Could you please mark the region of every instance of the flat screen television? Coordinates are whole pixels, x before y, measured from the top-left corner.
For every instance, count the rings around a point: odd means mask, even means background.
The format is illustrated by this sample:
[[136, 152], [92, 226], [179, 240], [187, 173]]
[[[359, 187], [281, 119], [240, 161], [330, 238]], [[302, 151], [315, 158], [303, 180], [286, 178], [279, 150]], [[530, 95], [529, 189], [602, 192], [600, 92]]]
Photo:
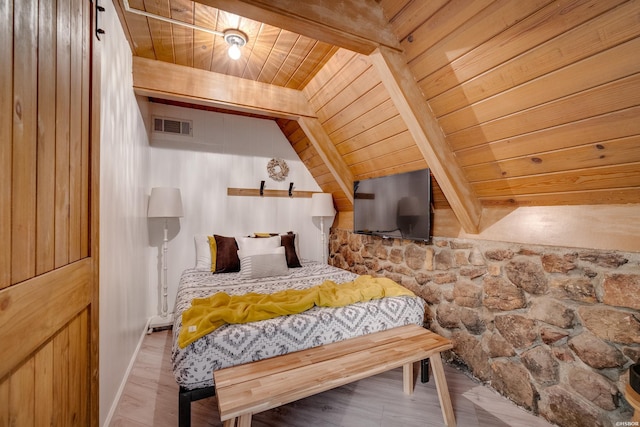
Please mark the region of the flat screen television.
[[416, 171], [361, 180], [354, 182], [354, 232], [360, 234], [376, 235], [385, 238], [397, 238], [429, 242], [431, 238], [431, 199], [432, 195], [430, 169], [423, 169]]

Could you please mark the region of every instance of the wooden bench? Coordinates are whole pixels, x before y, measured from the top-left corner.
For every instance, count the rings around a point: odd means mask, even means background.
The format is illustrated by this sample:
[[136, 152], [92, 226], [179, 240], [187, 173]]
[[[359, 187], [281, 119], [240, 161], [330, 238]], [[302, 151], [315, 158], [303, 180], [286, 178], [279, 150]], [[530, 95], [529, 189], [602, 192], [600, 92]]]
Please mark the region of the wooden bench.
[[439, 352], [453, 348], [451, 341], [417, 325], [407, 325], [367, 335], [267, 359], [214, 371], [214, 377], [220, 417], [225, 427], [250, 427], [252, 414], [264, 411], [365, 378], [403, 366], [403, 386], [405, 394], [412, 394], [414, 386], [414, 363], [429, 357], [446, 426], [455, 426], [455, 419]]

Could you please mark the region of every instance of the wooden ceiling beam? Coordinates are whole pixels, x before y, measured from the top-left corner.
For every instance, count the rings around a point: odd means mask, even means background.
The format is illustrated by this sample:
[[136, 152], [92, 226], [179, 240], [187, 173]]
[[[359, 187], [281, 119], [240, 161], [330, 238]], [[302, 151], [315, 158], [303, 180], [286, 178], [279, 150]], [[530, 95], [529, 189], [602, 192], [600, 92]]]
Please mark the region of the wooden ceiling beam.
[[351, 204], [353, 204], [353, 175], [327, 134], [319, 120], [317, 118], [299, 117], [298, 123], [317, 152], [333, 176]]
[[304, 95], [300, 91], [198, 69], [134, 56], [133, 61], [133, 85], [135, 93], [139, 95], [197, 104], [221, 107], [232, 110], [265, 115], [276, 118], [296, 119], [303, 116], [316, 117]]
[[198, 3], [213, 7], [315, 39], [369, 56], [377, 47], [383, 46], [400, 51], [400, 46], [395, 36], [388, 27], [382, 8], [376, 0], [214, 0], [193, 0]]
[[481, 204], [459, 166], [432, 111], [425, 100], [420, 89], [407, 65], [403, 54], [380, 46], [370, 57], [394, 103], [447, 199], [465, 232], [472, 234], [478, 233], [482, 210]]
[[174, 101], [217, 107], [263, 115], [275, 118], [283, 118], [297, 121], [315, 148], [348, 199], [353, 203], [353, 175], [343, 160], [315, 115], [302, 91], [285, 88], [197, 69], [133, 56], [133, 84], [135, 94]]

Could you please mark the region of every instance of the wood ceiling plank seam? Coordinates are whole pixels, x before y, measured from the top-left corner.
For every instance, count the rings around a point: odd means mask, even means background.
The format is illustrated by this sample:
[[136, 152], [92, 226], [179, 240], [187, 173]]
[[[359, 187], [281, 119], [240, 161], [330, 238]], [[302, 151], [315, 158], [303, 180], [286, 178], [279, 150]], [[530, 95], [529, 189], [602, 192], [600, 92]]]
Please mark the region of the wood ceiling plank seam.
[[378, 168], [369, 169], [368, 171], [354, 175], [354, 179], [359, 180], [379, 177], [388, 175], [392, 175], [407, 172], [423, 169], [427, 167], [427, 165], [424, 159], [419, 159], [399, 165], [390, 166], [384, 165]]
[[312, 146], [306, 135], [304, 137], [299, 139], [299, 141], [293, 142], [292, 145], [295, 151], [301, 155], [310, 147], [312, 147]]
[[402, 0], [404, 1], [396, 0], [381, 0], [380, 3], [387, 21], [391, 21], [398, 15], [404, 11], [408, 6], [414, 2], [414, 0]]
[[[304, 36], [301, 36], [296, 45], [292, 51], [292, 61], [288, 61], [287, 67], [291, 70], [287, 79], [287, 81], [282, 85], [286, 88], [288, 83], [295, 79], [299, 72], [304, 68], [306, 63], [311, 60], [315, 48], [319, 43], [318, 41]], [[314, 58], [314, 62], [318, 60]]]
[[[502, 66], [515, 58], [520, 56], [543, 45], [564, 32], [575, 28], [615, 6], [615, 3], [592, 0], [586, 3], [576, 5], [570, 14], [565, 13], [566, 8], [554, 3], [505, 31], [463, 56], [451, 62], [448, 68], [443, 68], [419, 81], [419, 85], [433, 104], [435, 109], [442, 110], [442, 104], [465, 105], [459, 102], [459, 94], [455, 89], [459, 86], [465, 86], [475, 78], [486, 74], [491, 70]], [[562, 0], [571, 3], [574, 0]], [[617, 0], [618, 3], [625, 0]]]
[[[276, 40], [282, 30], [262, 23], [254, 45], [259, 47], [252, 49], [248, 60], [246, 69], [242, 77], [257, 81], [267, 59], [272, 50]], [[264, 48], [264, 46], [269, 46], [268, 48]]]
[[584, 191], [593, 190], [605, 190], [611, 188], [640, 187], [640, 162], [636, 162], [622, 165], [606, 166], [568, 171], [549, 173], [519, 177], [482, 181], [471, 183], [479, 197], [549, 193], [580, 190]]
[[[194, 34], [195, 30], [177, 25], [172, 25], [174, 48], [176, 55], [176, 63], [179, 64], [193, 67], [193, 48]], [[171, 0], [170, 7], [170, 18], [191, 24], [194, 24], [194, 3], [189, 0]], [[176, 38], [178, 42], [176, 45]]]
[[[194, 59], [194, 67], [205, 70], [210, 70], [216, 36], [212, 34], [200, 31], [194, 31], [193, 53]], [[218, 13], [217, 9], [211, 8], [194, 2], [194, 10], [195, 24], [199, 26], [210, 28], [215, 28]]]
[[321, 186], [330, 184], [331, 182], [335, 182], [335, 180], [331, 174], [327, 172], [327, 174], [318, 175], [318, 174], [314, 175], [316, 183]]
[[275, 85], [282, 86], [286, 86], [280, 81], [284, 78], [280, 76], [284, 75], [287, 80], [290, 75], [289, 72], [285, 70], [287, 62], [293, 57], [293, 52], [300, 41], [300, 39], [303, 37], [298, 34], [291, 34], [296, 38], [278, 66], [276, 71], [270, 83]]
[[379, 48], [371, 55], [371, 59], [375, 66], [385, 87], [412, 135], [421, 154], [442, 187], [463, 229], [469, 233], [477, 233], [482, 212], [481, 207], [473, 189], [466, 179], [433, 113], [417, 87], [417, 84], [408, 66], [404, 55], [387, 49]]
[[301, 58], [299, 62], [283, 86], [290, 88], [299, 89], [299, 83], [295, 81], [298, 79], [301, 72], [304, 68], [306, 70], [306, 66], [308, 63], [308, 61], [312, 61], [314, 51], [316, 47], [320, 42], [316, 40], [310, 39], [312, 45], [306, 52], [303, 58]]
[[629, 163], [640, 162], [640, 135], [636, 135], [597, 143], [587, 144], [565, 149], [556, 150], [499, 161], [490, 162], [464, 167], [465, 174], [470, 182], [496, 179], [565, 171], [594, 167]]
[[442, 39], [459, 27], [463, 26], [467, 21], [491, 4], [495, 0], [476, 0], [471, 2], [464, 0], [452, 0], [439, 10], [429, 19], [412, 33], [411, 43], [408, 38], [402, 41], [400, 45], [405, 55], [408, 64], [420, 54], [430, 48]]
[[305, 76], [296, 89], [304, 91], [307, 87], [307, 86], [324, 67], [333, 57], [340, 49], [339, 47], [333, 45], [329, 45], [323, 42], [319, 42], [328, 46], [328, 50], [324, 55], [321, 60], [318, 61], [309, 73]]
[[[327, 119], [322, 115], [322, 111], [316, 112], [323, 125], [329, 134], [332, 134], [354, 120], [364, 117], [360, 113], [370, 111], [379, 105], [384, 103], [389, 98], [389, 94], [383, 84], [380, 83], [368, 91], [360, 98], [339, 112]], [[363, 107], [363, 105], [372, 107]]]
[[304, 148], [304, 149], [299, 151], [298, 154], [300, 158], [305, 164], [314, 165], [318, 165], [323, 160], [319, 156], [317, 151], [309, 140], [309, 146]]
[[337, 182], [333, 176], [333, 175], [329, 169], [324, 163], [325, 162], [320, 161], [319, 163], [308, 169], [314, 176], [329, 175], [331, 178], [331, 180], [327, 179], [327, 183], [328, 182], [332, 180], [336, 182], [336, 186], [338, 185]]
[[308, 99], [311, 100], [320, 92], [324, 89], [327, 84], [338, 74], [340, 74], [346, 64], [354, 57], [358, 55], [357, 53], [340, 48], [336, 52], [320, 71], [308, 82], [303, 91]]
[[380, 85], [380, 81], [377, 77], [376, 71], [372, 66], [355, 79], [339, 93], [338, 93], [328, 102], [322, 108], [314, 108], [318, 117], [321, 117], [323, 122], [329, 121], [334, 116], [338, 114], [351, 105], [359, 102], [365, 95], [373, 90], [376, 86]]
[[[171, 24], [150, 18], [146, 18], [148, 23], [156, 55], [156, 59], [166, 62], [175, 63], [175, 56], [173, 47], [172, 28]], [[144, 3], [144, 10], [150, 13], [169, 17], [170, 13], [167, 3], [165, 1], [164, 8], [156, 2], [145, 0]]]
[[542, 129], [600, 115], [604, 113], [623, 109], [640, 105], [640, 92], [636, 90], [640, 82], [640, 72], [636, 74], [572, 95], [553, 101], [498, 119], [453, 133], [447, 135], [450, 146], [456, 151], [465, 148], [515, 136]]
[[309, 41], [308, 43], [308, 47], [305, 52], [303, 57], [300, 58], [294, 69], [287, 80], [283, 85], [284, 87], [288, 87], [296, 89], [299, 89], [300, 85], [297, 81], [301, 75], [307, 74], [311, 73], [308, 70], [310, 62], [312, 64], [317, 63], [315, 51], [321, 42], [308, 38], [304, 38]]
[[[402, 168], [406, 163], [415, 161], [415, 159], [419, 158], [420, 151], [417, 146], [413, 146], [398, 150], [393, 157], [383, 155], [367, 159], [363, 159], [353, 164], [348, 165], [353, 172], [354, 176], [363, 174], [372, 171], [378, 171], [379, 169], [398, 168]], [[427, 162], [423, 160], [421, 163], [428, 167]]]
[[407, 129], [406, 131], [383, 140], [373, 142], [362, 149], [357, 150], [343, 156], [344, 161], [349, 165], [357, 164], [362, 159], [371, 159], [381, 157], [393, 157], [395, 153], [401, 151], [406, 148], [415, 147], [415, 142]]
[[494, 160], [502, 160], [560, 148], [569, 148], [581, 144], [595, 143], [608, 139], [640, 134], [640, 121], [636, 119], [640, 116], [640, 107], [633, 107], [612, 112], [607, 112], [601, 115], [520, 135], [516, 137], [496, 141], [482, 145], [456, 151], [456, 158], [462, 167]]
[[286, 87], [287, 82], [291, 79], [304, 60], [308, 55], [314, 41], [311, 39], [298, 35], [298, 38], [282, 63], [272, 83], [281, 86]]
[[[399, 41], [403, 41], [413, 32], [427, 21], [444, 6], [448, 3], [448, 0], [431, 0], [429, 1], [413, 1], [409, 3], [400, 11], [388, 20], [389, 25]], [[384, 4], [382, 10], [386, 10]]]
[[635, 188], [617, 188], [602, 190], [580, 191], [518, 195], [495, 197], [485, 197], [481, 198], [482, 207], [513, 206], [546, 206], [569, 205], [600, 205], [604, 204], [611, 205], [635, 204], [640, 203], [640, 186]]
[[[606, 50], [580, 60], [494, 95], [438, 118], [441, 126], [447, 134], [506, 116], [515, 112], [520, 112], [539, 105], [584, 91], [640, 72], [640, 61], [637, 54], [640, 50], [640, 37], [628, 41]], [[552, 91], [547, 89], [553, 87]]]
[[334, 72], [332, 78], [328, 80], [321, 90], [317, 92], [313, 96], [308, 99], [310, 103], [316, 111], [323, 109], [331, 102], [338, 97], [342, 95], [344, 91], [352, 85], [366, 73], [371, 71], [371, 64], [363, 55], [354, 55], [349, 62], [344, 65], [339, 71]]
[[[287, 136], [294, 146], [297, 147], [306, 148], [309, 144], [307, 137], [303, 130], [298, 126], [294, 131], [289, 133]], [[296, 124], [297, 126], [297, 121]]]
[[[511, 34], [510, 29], [502, 34], [510, 34], [509, 40], [505, 40], [501, 50], [494, 45], [486, 44], [450, 64], [450, 71], [445, 75], [435, 73], [419, 81], [419, 85], [436, 110], [440, 115], [463, 107], [469, 103], [485, 98], [506, 89], [515, 84], [519, 84], [596, 52], [606, 49], [613, 43], [617, 44], [638, 35], [638, 27], [630, 16], [616, 16], [619, 20], [606, 13], [616, 5], [594, 0], [586, 10], [578, 10], [585, 15], [575, 14], [556, 19], [567, 22], [562, 26], [551, 20], [544, 25], [533, 27], [533, 23], [526, 21], [533, 31]], [[617, 33], [618, 37], [601, 37], [600, 25]], [[571, 52], [564, 52], [558, 46], [572, 47]], [[446, 86], [443, 91], [441, 86], [443, 81], [450, 81]], [[543, 60], [556, 57], [554, 61]], [[558, 9], [553, 9], [554, 13], [559, 13]], [[633, 11], [625, 9], [626, 14]]]
[[386, 98], [383, 102], [357, 116], [337, 129], [334, 130], [329, 134], [337, 146], [353, 138], [357, 138], [359, 134], [366, 132], [369, 128], [377, 126], [386, 121], [400, 115], [390, 98]]
[[[151, 59], [157, 59], [147, 18], [130, 13], [126, 13], [121, 5], [121, 0], [115, 3], [119, 6], [121, 15], [120, 20], [124, 30], [125, 25], [129, 31], [124, 33], [127, 37], [130, 44], [132, 53], [135, 55]], [[130, 0], [131, 3], [135, 3], [135, 0]]]
[[369, 127], [364, 131], [359, 133], [354, 136], [340, 142], [336, 142], [338, 141], [330, 135], [340, 154], [345, 155], [367, 146], [373, 141], [379, 141], [396, 135], [408, 130], [402, 118], [398, 113], [396, 115], [377, 124], [371, 127]]
[[288, 135], [288, 137], [293, 146], [297, 146], [300, 144], [308, 144], [308, 140], [307, 142], [305, 142], [306, 136], [302, 130], [303, 129], [298, 129], [293, 133]]
[[[378, 137], [361, 140], [356, 143], [346, 146], [342, 143], [340, 147], [336, 146], [343, 157], [347, 158], [360, 155], [364, 157], [368, 156], [371, 149], [378, 151], [380, 151], [375, 148], [381, 144], [390, 146], [384, 151], [388, 151], [392, 149], [404, 148], [408, 143], [415, 144], [415, 142], [405, 125], [402, 130], [398, 131], [389, 132], [389, 135], [385, 134]], [[395, 145], [399, 141], [403, 143], [399, 145]], [[399, 115], [397, 119], [402, 119]]]
[[283, 133], [288, 137], [295, 133], [299, 133], [300, 135], [304, 135], [299, 126], [295, 120], [280, 119], [276, 119], [276, 122], [280, 128]]
[[321, 187], [324, 192], [333, 193], [331, 194], [338, 193], [344, 194], [343, 190], [340, 187], [337, 182], [338, 181], [332, 181], [334, 182], [329, 182]]
[[288, 52], [293, 44], [291, 40], [292, 37], [298, 37], [295, 34], [284, 30], [280, 30], [274, 44], [269, 53], [262, 68], [260, 73], [257, 78], [258, 81], [271, 84], [274, 77], [282, 62], [281, 56], [281, 52]]
[[410, 61], [410, 66], [415, 72], [415, 80], [420, 80], [444, 67], [448, 67], [450, 63], [472, 50], [483, 44], [539, 11], [554, 0], [539, 0], [523, 2], [514, 2], [510, 0], [497, 0], [491, 4], [467, 21], [464, 26], [459, 27], [442, 39]]

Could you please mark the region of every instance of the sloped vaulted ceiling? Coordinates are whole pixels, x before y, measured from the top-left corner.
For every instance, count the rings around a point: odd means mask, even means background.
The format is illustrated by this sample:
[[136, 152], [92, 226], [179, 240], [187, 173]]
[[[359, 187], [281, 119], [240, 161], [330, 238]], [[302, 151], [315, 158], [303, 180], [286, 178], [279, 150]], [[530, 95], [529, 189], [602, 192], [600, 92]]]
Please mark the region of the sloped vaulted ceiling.
[[120, 16], [134, 53], [134, 84], [138, 94], [273, 116], [325, 192], [332, 192], [339, 211], [350, 211], [352, 180], [430, 167], [436, 181], [436, 205], [451, 207], [464, 229], [472, 234], [477, 228], [483, 207], [494, 206], [640, 203], [640, 2], [609, 0], [522, 1], [306, 0], [129, 0], [132, 7], [213, 29], [240, 28], [250, 36], [241, 60], [235, 63], [226, 58], [222, 38], [125, 12], [120, 0]]

